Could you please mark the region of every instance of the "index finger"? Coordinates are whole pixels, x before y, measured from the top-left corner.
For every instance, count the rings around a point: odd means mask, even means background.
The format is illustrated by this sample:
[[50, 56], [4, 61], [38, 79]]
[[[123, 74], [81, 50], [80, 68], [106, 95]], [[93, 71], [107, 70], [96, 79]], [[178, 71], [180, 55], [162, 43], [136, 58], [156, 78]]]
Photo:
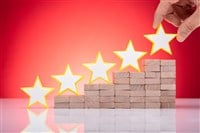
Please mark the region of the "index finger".
[[158, 6], [155, 12], [154, 17], [153, 28], [156, 29], [160, 24], [164, 18], [164, 16], [166, 16], [168, 14], [170, 6], [171, 6], [171, 3], [166, 1], [161, 1]]

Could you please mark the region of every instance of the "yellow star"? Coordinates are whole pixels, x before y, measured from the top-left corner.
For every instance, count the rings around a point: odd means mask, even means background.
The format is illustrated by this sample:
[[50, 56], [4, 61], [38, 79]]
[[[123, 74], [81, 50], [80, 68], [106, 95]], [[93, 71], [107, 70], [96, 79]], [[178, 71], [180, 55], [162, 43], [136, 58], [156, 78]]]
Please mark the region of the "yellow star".
[[48, 94], [54, 89], [52, 88], [43, 87], [41, 82], [39, 76], [37, 76], [33, 87], [25, 87], [21, 88], [22, 91], [26, 93], [26, 94], [30, 96], [29, 103], [28, 102], [28, 107], [29, 107], [35, 103], [38, 102], [42, 104], [46, 107], [48, 107], [45, 97]]
[[164, 30], [162, 25], [160, 25], [157, 30], [156, 33], [157, 34], [150, 34], [144, 35], [144, 37], [151, 41], [153, 44], [152, 49], [150, 55], [152, 55], [158, 51], [162, 49], [163, 50], [171, 55], [172, 54], [171, 49], [169, 45], [169, 42], [176, 37], [176, 34], [166, 34]]
[[55, 79], [61, 83], [61, 84], [58, 94], [61, 94], [68, 90], [76, 94], [77, 96], [78, 94], [77, 84], [82, 78], [82, 76], [78, 75], [73, 75], [72, 73], [69, 65], [68, 64], [65, 72], [64, 75], [57, 75], [51, 76]]
[[140, 71], [138, 60], [143, 57], [146, 53], [146, 52], [137, 51], [136, 52], [134, 48], [131, 40], [130, 39], [127, 47], [125, 51], [114, 51], [114, 52], [117, 56], [123, 60], [121, 65], [120, 70], [121, 70], [129, 66], [131, 66], [137, 70], [138, 71]]
[[92, 73], [92, 76], [90, 76], [90, 83], [94, 81], [95, 80], [99, 79], [99, 78], [104, 80], [108, 82], [110, 82], [109, 78], [108, 77], [108, 71], [116, 64], [114, 63], [108, 63], [104, 62], [104, 61], [100, 52], [98, 52], [97, 58], [95, 63], [90, 63], [84, 64], [82, 65], [89, 69]]

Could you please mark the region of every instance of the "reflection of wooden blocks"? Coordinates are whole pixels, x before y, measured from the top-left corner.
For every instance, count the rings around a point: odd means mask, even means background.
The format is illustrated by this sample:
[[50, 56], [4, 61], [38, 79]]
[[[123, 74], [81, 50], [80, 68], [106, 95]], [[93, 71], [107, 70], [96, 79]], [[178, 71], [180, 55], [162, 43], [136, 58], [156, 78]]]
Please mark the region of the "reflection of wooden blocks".
[[145, 96], [145, 102], [151, 102], [149, 103], [156, 102], [160, 102], [160, 97], [154, 97], [156, 96], [152, 97], [147, 96], [146, 98]]
[[103, 102], [101, 103], [105, 102], [109, 103], [110, 102], [114, 102], [114, 97], [106, 96], [102, 97], [100, 97], [100, 102]]
[[54, 104], [54, 108], [69, 108], [69, 103], [62, 102], [64, 103], [56, 103]]
[[161, 60], [161, 66], [175, 66], [176, 65], [176, 61], [174, 60]]
[[176, 78], [176, 72], [161, 72], [161, 78]]
[[85, 96], [99, 96], [99, 91], [84, 91]]
[[147, 59], [143, 62], [145, 62], [144, 65], [147, 66], [156, 66], [154, 65], [159, 66], [160, 66], [160, 60], [158, 59]]
[[159, 84], [149, 84], [145, 85], [145, 90], [150, 90], [148, 91], [153, 90], [151, 91], [161, 90], [161, 85]]
[[145, 85], [130, 85], [130, 90], [136, 91], [139, 90], [145, 90]]
[[176, 66], [161, 66], [161, 71], [164, 72], [176, 72]]
[[130, 72], [116, 72], [112, 75], [114, 75], [114, 78], [129, 78], [130, 76]]
[[126, 84], [122, 85], [115, 85], [115, 90], [130, 90], [130, 85]]
[[145, 81], [146, 84], [160, 84], [160, 78], [146, 78]]
[[99, 101], [100, 101], [99, 97], [95, 96], [85, 96], [85, 107], [88, 108], [99, 108], [100, 106]]
[[126, 90], [116, 90], [115, 92], [115, 96], [128, 96], [126, 97], [130, 96], [130, 91]]
[[85, 108], [85, 103], [83, 102], [78, 103], [80, 102], [71, 102], [69, 103], [70, 107], [70, 108], [74, 109]]
[[154, 91], [149, 91], [147, 90], [146, 92], [146, 96], [160, 96], [161, 92], [162, 91], [156, 91], [158, 90]]
[[145, 91], [141, 91], [143, 90], [139, 91], [130, 91], [130, 96], [133, 96], [131, 97], [136, 96], [145, 96]]
[[170, 103], [170, 102], [167, 103], [166, 101], [165, 103], [161, 103], [161, 108], [175, 108], [176, 106], [175, 102]]
[[115, 108], [128, 109], [130, 108], [130, 103], [128, 102], [124, 102], [126, 103], [115, 103]]
[[103, 103], [100, 103], [100, 108], [107, 108], [111, 109], [115, 108], [115, 103], [113, 102], [108, 102], [110, 103], [105, 102], [101, 102]]
[[130, 103], [131, 108], [145, 108], [145, 103], [144, 102], [140, 102], [136, 103], [138, 102], [132, 102], [134, 103]]
[[138, 84], [142, 85], [140, 84], [145, 84], [145, 78], [137, 78], [139, 79], [135, 78], [130, 78], [130, 84], [138, 85]]
[[167, 90], [173, 90], [171, 91], [176, 90], [176, 85], [174, 84], [161, 84], [161, 90], [164, 90], [162, 91]]
[[145, 72], [145, 77], [148, 78], [160, 78], [161, 74], [160, 72]]
[[85, 101], [85, 96], [83, 95], [80, 95], [76, 96], [69, 96], [69, 99], [70, 103], [80, 103]]
[[99, 89], [102, 90], [109, 90], [113, 89], [114, 91], [114, 86], [115, 88], [114, 84], [99, 84]]
[[115, 98], [115, 102], [119, 103], [123, 102], [122, 103], [130, 102], [130, 98], [125, 96], [118, 96], [116, 97]]
[[113, 80], [114, 84], [129, 84], [130, 80], [129, 78], [114, 78]]
[[61, 96], [55, 96], [54, 99], [54, 103], [65, 103], [69, 102], [69, 96], [68, 95], [65, 95]]
[[164, 96], [174, 96], [175, 98], [176, 94], [176, 91], [161, 91], [161, 97]]
[[99, 89], [99, 85], [97, 84], [85, 84], [84, 86], [84, 90], [87, 91], [98, 91]]
[[162, 96], [161, 98], [160, 96], [160, 100], [162, 103], [169, 102], [173, 102], [171, 103], [175, 102], [176, 98], [173, 96]]
[[153, 66], [144, 66], [145, 73], [146, 72], [160, 72], [160, 66], [159, 65], [155, 65]]
[[130, 78], [138, 78], [136, 79], [140, 78], [144, 78], [145, 77], [145, 73], [143, 72], [134, 72], [130, 73]]
[[111, 90], [100, 90], [100, 94], [101, 98], [103, 96], [114, 96], [115, 92], [114, 89], [109, 89]]
[[176, 84], [176, 79], [174, 78], [161, 78], [161, 84]]
[[134, 97], [130, 97], [130, 102], [133, 103], [131, 102], [136, 102], [136, 103], [140, 102], [144, 103], [145, 101], [145, 97], [141, 96], [142, 97], [136, 96]]
[[149, 103], [151, 102], [146, 102], [145, 104], [146, 108], [160, 108], [161, 104], [160, 106], [160, 102], [155, 102]]

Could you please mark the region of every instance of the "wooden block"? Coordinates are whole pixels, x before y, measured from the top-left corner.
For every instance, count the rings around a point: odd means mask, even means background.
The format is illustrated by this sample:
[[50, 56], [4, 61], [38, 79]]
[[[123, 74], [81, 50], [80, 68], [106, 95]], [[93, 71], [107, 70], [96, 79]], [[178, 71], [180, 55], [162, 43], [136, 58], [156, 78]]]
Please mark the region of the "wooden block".
[[137, 78], [130, 78], [130, 84], [134, 84], [137, 85], [140, 84], [138, 85], [145, 84], [145, 78], [135, 79]]
[[106, 108], [111, 109], [115, 108], [115, 103], [114, 102], [110, 102], [106, 103], [108, 102], [102, 102], [104, 103], [100, 103], [100, 108]]
[[130, 90], [136, 91], [137, 90], [145, 90], [145, 85], [130, 85]]
[[145, 72], [145, 77], [148, 78], [160, 78], [161, 74], [160, 72]]
[[152, 91], [150, 90], [155, 91], [153, 90], [157, 91], [155, 90], [161, 90], [161, 85], [159, 84], [148, 84], [146, 85], [145, 86], [145, 90], [148, 90]]
[[106, 102], [114, 102], [114, 97], [106, 96], [102, 97], [100, 97], [100, 102], [103, 102], [101, 103]]
[[130, 80], [129, 78], [114, 78], [113, 81], [114, 84], [129, 84]]
[[161, 91], [157, 90], [159, 91], [155, 90], [157, 91], [149, 91], [147, 90], [146, 92], [146, 96], [160, 96]]
[[156, 65], [152, 66], [144, 66], [144, 71], [147, 72], [160, 72], [160, 65]]
[[85, 101], [85, 96], [83, 95], [80, 95], [76, 96], [69, 96], [69, 99], [70, 103], [80, 103]]
[[139, 90], [141, 91], [130, 91], [130, 96], [145, 96], [145, 91]]
[[122, 103], [130, 102], [130, 98], [126, 96], [118, 96], [116, 97], [115, 98], [115, 102], [119, 103], [123, 102]]
[[115, 90], [113, 89], [109, 89], [111, 90], [100, 90], [100, 94], [101, 98], [103, 96], [114, 96], [115, 92]]
[[85, 96], [85, 103], [90, 102], [94, 102], [95, 103], [100, 102], [100, 97], [98, 96]]
[[151, 102], [149, 103], [156, 102], [160, 102], [160, 97], [156, 96], [158, 97], [153, 96], [153, 97], [148, 96], [146, 97], [145, 98], [145, 102]]
[[130, 90], [130, 85], [126, 84], [122, 85], [115, 85], [115, 90]]
[[145, 103], [143, 102], [132, 102], [134, 103], [130, 103], [131, 108], [145, 108]]
[[77, 102], [73, 102], [71, 103], [70, 101], [69, 106], [70, 104], [70, 108], [75, 109], [85, 108], [85, 103], [83, 102], [79, 103]]
[[130, 108], [130, 103], [128, 102], [124, 102], [126, 103], [115, 103], [115, 108], [128, 109]]
[[130, 97], [130, 101], [131, 103], [134, 102], [138, 102], [136, 103], [140, 102], [144, 103], [145, 101], [145, 97], [142, 96], [138, 97], [140, 96], [136, 96], [134, 97]]
[[162, 96], [161, 98], [160, 96], [160, 101], [164, 103], [165, 102], [175, 102], [176, 99], [175, 96]]
[[160, 106], [160, 102], [151, 102], [153, 103], [149, 102], [146, 102], [145, 104], [146, 108], [160, 108], [161, 104]]
[[160, 84], [160, 78], [146, 78], [145, 81], [146, 84]]
[[176, 106], [175, 102], [170, 103], [169, 101], [169, 103], [165, 102], [166, 103], [161, 103], [161, 108], [176, 108]]
[[161, 72], [161, 78], [176, 78], [176, 72]]
[[145, 73], [143, 72], [131, 72], [130, 74], [130, 78], [144, 78], [145, 77]]
[[99, 89], [99, 85], [97, 84], [85, 84], [84, 86], [84, 90], [87, 91], [98, 91]]
[[54, 104], [54, 108], [69, 108], [69, 103], [63, 103], [65, 102], [61, 103], [56, 103]]
[[176, 64], [176, 60], [161, 60], [161, 66], [175, 66]]
[[128, 96], [126, 97], [130, 96], [130, 91], [128, 90], [115, 90], [115, 96]]
[[114, 91], [114, 86], [115, 88], [114, 84], [99, 84], [99, 89], [102, 90], [108, 90], [113, 89]]
[[176, 66], [161, 66], [161, 71], [164, 72], [176, 72]]
[[171, 91], [176, 90], [176, 84], [161, 84], [161, 90], [173, 90]]
[[149, 66], [153, 66], [157, 65], [158, 67], [160, 64], [160, 60], [158, 59], [146, 59], [144, 65]]
[[176, 91], [161, 91], [161, 97], [164, 96], [174, 96], [175, 98], [176, 94]]
[[85, 96], [85, 108], [99, 108], [100, 107], [99, 100], [100, 102], [99, 97], [95, 96], [94, 96]]
[[176, 79], [174, 78], [161, 78], [161, 84], [176, 84]]
[[99, 96], [99, 91], [84, 91], [85, 96]]
[[61, 96], [55, 96], [54, 99], [54, 103], [64, 103], [62, 102], [66, 103], [69, 102], [69, 96], [68, 95], [65, 95]]
[[114, 74], [113, 72], [114, 78], [129, 78], [130, 77], [130, 73], [128, 72], [115, 72]]

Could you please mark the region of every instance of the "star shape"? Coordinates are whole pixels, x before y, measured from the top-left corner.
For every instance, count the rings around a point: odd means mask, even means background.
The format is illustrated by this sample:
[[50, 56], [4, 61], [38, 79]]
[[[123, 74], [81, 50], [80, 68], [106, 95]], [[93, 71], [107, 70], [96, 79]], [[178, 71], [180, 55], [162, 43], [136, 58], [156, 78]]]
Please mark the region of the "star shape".
[[37, 115], [31, 111], [29, 110], [27, 110], [27, 111], [29, 118], [29, 123], [26, 128], [22, 131], [22, 133], [33, 132], [50, 132], [54, 133], [53, 132], [47, 125], [46, 122], [47, 114], [48, 110], [43, 111], [41, 114]]
[[141, 59], [146, 53], [147, 52], [136, 51], [134, 48], [131, 40], [129, 40], [128, 45], [125, 51], [114, 51], [114, 55], [115, 54], [120, 58], [122, 59], [122, 63], [120, 67], [120, 71], [121, 70], [129, 66], [130, 66], [137, 70], [138, 71], [140, 71], [139, 62], [138, 64], [139, 59]]
[[144, 35], [144, 37], [151, 41], [153, 44], [150, 55], [152, 55], [158, 51], [160, 50], [164, 50], [166, 52], [171, 55], [172, 53], [169, 42], [176, 37], [176, 34], [166, 34], [164, 30], [162, 25], [160, 25], [157, 30], [156, 33], [157, 34], [148, 34]]
[[77, 83], [82, 79], [82, 76], [80, 75], [73, 75], [69, 65], [68, 64], [64, 74], [62, 75], [53, 75], [52, 77], [61, 83], [58, 94], [61, 94], [68, 90], [77, 95], [78, 95]]
[[110, 82], [109, 78], [108, 77], [108, 72], [115, 64], [116, 63], [112, 63], [104, 62], [104, 61], [100, 52], [99, 51], [95, 62], [96, 63], [86, 63], [82, 65], [89, 69], [92, 73], [90, 77], [89, 83], [90, 81], [90, 83], [98, 79], [102, 79], [108, 82]]
[[33, 87], [25, 87], [21, 88], [22, 91], [26, 93], [26, 94], [30, 96], [29, 100], [28, 107], [32, 106], [33, 104], [38, 102], [45, 106], [46, 107], [48, 107], [45, 97], [47, 95], [53, 90], [53, 88], [45, 87], [43, 87], [41, 82], [39, 76], [37, 76]]

